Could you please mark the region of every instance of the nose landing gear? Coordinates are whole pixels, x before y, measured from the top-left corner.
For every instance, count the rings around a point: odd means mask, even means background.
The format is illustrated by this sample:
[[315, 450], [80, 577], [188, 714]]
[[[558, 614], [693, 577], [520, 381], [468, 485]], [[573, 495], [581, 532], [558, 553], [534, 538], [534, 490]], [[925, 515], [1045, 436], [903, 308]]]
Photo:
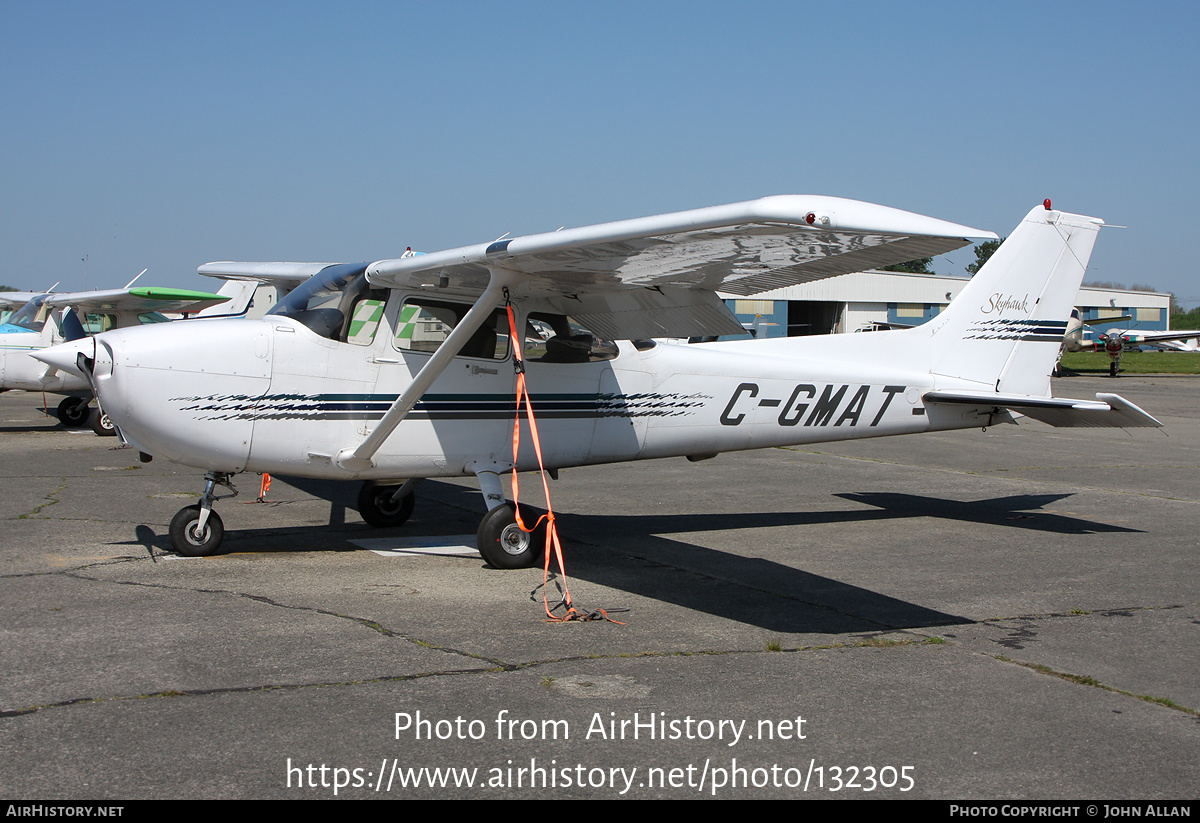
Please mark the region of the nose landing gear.
[[[191, 557], [207, 556], [213, 554], [221, 544], [224, 532], [222, 520], [212, 507], [216, 500], [235, 496], [239, 493], [230, 481], [231, 474], [223, 472], [210, 472], [205, 475], [206, 487], [199, 504], [185, 507], [178, 512], [172, 520], [169, 533], [173, 549], [180, 555]], [[224, 486], [230, 490], [229, 494], [217, 495], [214, 488], [218, 485]]]
[[117, 436], [116, 428], [109, 417], [98, 405], [96, 408], [90, 410], [89, 422], [92, 429], [97, 436]]

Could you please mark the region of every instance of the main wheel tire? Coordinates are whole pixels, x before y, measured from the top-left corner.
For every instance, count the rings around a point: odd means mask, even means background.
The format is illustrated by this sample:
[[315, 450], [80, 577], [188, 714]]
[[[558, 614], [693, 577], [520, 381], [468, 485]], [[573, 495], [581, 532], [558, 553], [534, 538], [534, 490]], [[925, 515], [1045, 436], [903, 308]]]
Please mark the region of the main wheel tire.
[[482, 519], [477, 534], [477, 547], [481, 555], [491, 566], [501, 569], [513, 569], [529, 567], [539, 562], [543, 556], [545, 545], [545, 526], [544, 522], [530, 532], [525, 532], [516, 523], [513, 505], [505, 504], [490, 510]]
[[91, 428], [96, 435], [104, 437], [113, 436], [117, 434], [115, 426], [107, 414], [102, 411], [99, 407], [90, 410], [90, 416], [89, 420]]
[[78, 428], [87, 424], [90, 411], [87, 399], [76, 397], [66, 397], [57, 407], [57, 417], [63, 425], [69, 428]]
[[415, 496], [411, 491], [397, 499], [393, 499], [399, 485], [384, 485], [369, 481], [361, 487], [358, 497], [358, 511], [365, 522], [376, 528], [384, 528], [400, 526], [408, 520], [414, 510]]
[[224, 530], [222, 520], [215, 511], [211, 511], [203, 534], [198, 532], [197, 527], [199, 523], [200, 509], [199, 504], [182, 508], [174, 517], [171, 523], [169, 532], [172, 545], [177, 554], [189, 557], [207, 556], [213, 554], [221, 544]]

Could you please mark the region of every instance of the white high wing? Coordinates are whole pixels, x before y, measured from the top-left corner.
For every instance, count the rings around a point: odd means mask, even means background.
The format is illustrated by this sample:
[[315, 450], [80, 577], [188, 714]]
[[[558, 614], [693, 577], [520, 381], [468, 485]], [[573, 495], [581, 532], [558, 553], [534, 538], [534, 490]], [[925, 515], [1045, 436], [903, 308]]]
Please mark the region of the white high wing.
[[[516, 526], [499, 477], [538, 466], [526, 435], [514, 468], [511, 425], [517, 412], [512, 338], [524, 349], [525, 370], [547, 468], [672, 456], [704, 459], [724, 451], [985, 426], [1027, 415], [1056, 426], [1159, 426], [1158, 421], [1114, 394], [1081, 401], [1050, 397], [1050, 375], [1101, 220], [1035, 207], [945, 312], [920, 327], [888, 333], [678, 344], [653, 339], [745, 333], [715, 291], [746, 295], [794, 283], [938, 254], [994, 234], [876, 205], [828, 197], [779, 197], [524, 237], [420, 256], [326, 267], [260, 320], [204, 321], [110, 332], [43, 352], [41, 359], [88, 376], [125, 440], [146, 454], [208, 470], [203, 498], [177, 514], [170, 532], [175, 549], [191, 556], [216, 550], [224, 529], [212, 506], [216, 488], [241, 471], [364, 481], [359, 511], [371, 525], [399, 525], [412, 512], [414, 483], [421, 478], [476, 475], [488, 508], [479, 528], [479, 550], [494, 567], [518, 567], [535, 561], [543, 546]], [[517, 334], [509, 336], [505, 303], [514, 309]], [[263, 264], [219, 264], [226, 272]]]

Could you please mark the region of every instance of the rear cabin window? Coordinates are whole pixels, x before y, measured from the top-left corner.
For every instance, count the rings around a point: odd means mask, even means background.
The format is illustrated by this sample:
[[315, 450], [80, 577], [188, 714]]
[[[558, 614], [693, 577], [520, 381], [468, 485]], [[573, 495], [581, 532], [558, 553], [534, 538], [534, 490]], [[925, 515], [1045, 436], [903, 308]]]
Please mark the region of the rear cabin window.
[[618, 351], [614, 342], [602, 340], [586, 328], [568, 316], [543, 313], [530, 313], [525, 325], [524, 346], [524, 356], [527, 361], [549, 363], [584, 363], [614, 359]]
[[[395, 343], [398, 349], [431, 354], [437, 350], [470, 309], [469, 305], [427, 300], [423, 298], [408, 298], [401, 307], [398, 319]], [[489, 316], [459, 352], [458, 356], [496, 360], [507, 359], [509, 346], [506, 314], [498, 309]]]

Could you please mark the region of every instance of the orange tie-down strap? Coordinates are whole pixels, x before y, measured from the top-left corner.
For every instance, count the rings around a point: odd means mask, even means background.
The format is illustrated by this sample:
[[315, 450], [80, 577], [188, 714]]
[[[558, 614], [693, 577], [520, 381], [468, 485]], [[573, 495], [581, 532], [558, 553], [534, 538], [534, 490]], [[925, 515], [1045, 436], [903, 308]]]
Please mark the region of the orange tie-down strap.
[[[558, 535], [540, 443], [538, 431], [526, 383], [521, 341], [518, 336], [512, 305], [506, 301], [506, 309], [517, 377], [516, 402], [513, 435], [512, 499], [516, 523], [522, 531], [532, 534], [545, 519], [544, 575], [542, 587], [543, 601], [548, 622], [605, 620], [621, 625], [625, 624], [611, 618], [603, 608], [584, 613], [574, 606], [568, 589], [561, 544]], [[520, 514], [517, 464], [520, 442], [520, 411], [523, 405], [525, 409], [542, 482], [547, 511], [530, 527], [525, 524]], [[561, 577], [561, 599], [553, 608], [548, 605], [548, 593], [552, 549], [558, 568], [557, 576]], [[563, 608], [563, 614], [554, 613]]]

